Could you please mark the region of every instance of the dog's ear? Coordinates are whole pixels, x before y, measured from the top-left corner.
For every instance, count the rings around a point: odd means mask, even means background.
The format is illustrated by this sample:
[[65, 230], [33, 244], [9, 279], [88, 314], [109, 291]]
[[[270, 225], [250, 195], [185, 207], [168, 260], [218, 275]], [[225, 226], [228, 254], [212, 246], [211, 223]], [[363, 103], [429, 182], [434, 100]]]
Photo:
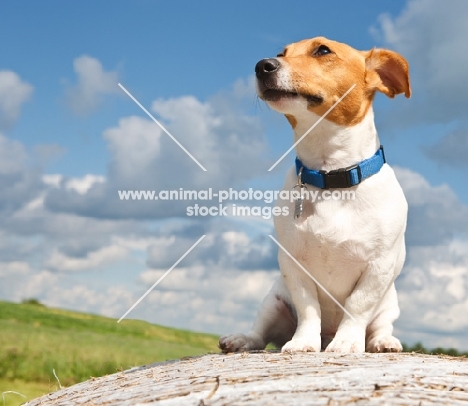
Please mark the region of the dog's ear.
[[392, 98], [398, 94], [404, 93], [408, 99], [411, 95], [411, 91], [409, 77], [409, 67], [407, 61], [399, 54], [390, 50], [373, 48], [372, 50], [365, 52], [366, 72], [366, 83], [370, 92], [379, 91]]

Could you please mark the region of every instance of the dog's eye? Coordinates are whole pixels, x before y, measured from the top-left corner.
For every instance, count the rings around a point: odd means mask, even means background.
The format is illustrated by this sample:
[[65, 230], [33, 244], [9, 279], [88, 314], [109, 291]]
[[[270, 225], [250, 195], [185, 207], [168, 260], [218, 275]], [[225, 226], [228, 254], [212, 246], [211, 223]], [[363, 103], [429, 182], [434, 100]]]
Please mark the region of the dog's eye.
[[324, 45], [321, 45], [313, 51], [313, 55], [316, 56], [321, 56], [326, 55], [332, 53], [332, 51], [328, 47]]

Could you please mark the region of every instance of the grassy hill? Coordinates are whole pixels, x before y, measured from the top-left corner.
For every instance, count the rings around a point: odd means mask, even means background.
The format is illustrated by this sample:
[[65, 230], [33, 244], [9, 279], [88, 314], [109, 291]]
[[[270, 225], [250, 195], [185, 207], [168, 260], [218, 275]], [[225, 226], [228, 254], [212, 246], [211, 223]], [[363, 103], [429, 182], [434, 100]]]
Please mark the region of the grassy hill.
[[[119, 324], [114, 319], [62, 310], [47, 308], [37, 303], [23, 304], [15, 304], [0, 301], [0, 395], [7, 391], [16, 391], [30, 399], [58, 389], [58, 383], [53, 373], [54, 370], [62, 386], [68, 386], [95, 377], [109, 374], [135, 366], [171, 359], [217, 351], [217, 337], [210, 335], [174, 329], [150, 324], [142, 321], [126, 320]], [[20, 405], [25, 399], [13, 393], [4, 394], [5, 406]], [[0, 396], [0, 406], [4, 404]]]

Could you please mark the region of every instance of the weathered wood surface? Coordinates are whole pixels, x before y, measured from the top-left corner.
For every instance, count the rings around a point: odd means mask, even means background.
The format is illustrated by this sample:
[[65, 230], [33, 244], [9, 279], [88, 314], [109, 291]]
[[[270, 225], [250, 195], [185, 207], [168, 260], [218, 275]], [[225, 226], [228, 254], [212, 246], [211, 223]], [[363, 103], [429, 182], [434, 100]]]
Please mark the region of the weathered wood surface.
[[306, 353], [290, 355], [273, 352], [224, 355], [215, 354], [139, 367], [115, 374], [90, 380], [28, 402], [27, 406], [52, 405], [114, 405], [129, 406], [153, 404], [164, 405], [378, 405], [468, 405], [468, 359], [414, 354], [354, 354]]

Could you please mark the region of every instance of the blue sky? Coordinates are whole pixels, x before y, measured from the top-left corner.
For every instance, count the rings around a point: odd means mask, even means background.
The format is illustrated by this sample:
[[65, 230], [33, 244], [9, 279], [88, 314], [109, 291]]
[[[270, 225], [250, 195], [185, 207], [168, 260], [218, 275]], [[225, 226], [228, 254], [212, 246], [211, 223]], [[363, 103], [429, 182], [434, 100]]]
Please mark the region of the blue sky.
[[[280, 188], [293, 153], [269, 174], [266, 170], [291, 145], [291, 130], [285, 119], [262, 104], [255, 96], [252, 70], [259, 59], [277, 54], [287, 43], [320, 35], [363, 49], [386, 47], [402, 53], [410, 63], [413, 97], [390, 100], [379, 94], [374, 104], [377, 126], [389, 163], [395, 167], [411, 208], [407, 234], [408, 260], [397, 284], [403, 313], [396, 326], [400, 338], [409, 343], [421, 340], [431, 346], [439, 345], [465, 347], [468, 322], [458, 318], [468, 310], [468, 191], [465, 173], [468, 163], [468, 127], [465, 97], [468, 90], [468, 57], [460, 51], [466, 46], [468, 7], [463, 0], [453, 1], [441, 7], [437, 0], [300, 2], [116, 1], [111, 2], [4, 1], [0, 18], [1, 53], [0, 78], [0, 299], [17, 300], [35, 296], [48, 304], [119, 317], [203, 233], [207, 239], [130, 315], [153, 322], [218, 333], [247, 329], [265, 292], [278, 274], [275, 250], [267, 236], [273, 230], [272, 222], [259, 219], [187, 219], [183, 205], [117, 201], [117, 188], [152, 189], [187, 187], [240, 187]], [[123, 93], [116, 83], [120, 82], [208, 168], [206, 175]]]

